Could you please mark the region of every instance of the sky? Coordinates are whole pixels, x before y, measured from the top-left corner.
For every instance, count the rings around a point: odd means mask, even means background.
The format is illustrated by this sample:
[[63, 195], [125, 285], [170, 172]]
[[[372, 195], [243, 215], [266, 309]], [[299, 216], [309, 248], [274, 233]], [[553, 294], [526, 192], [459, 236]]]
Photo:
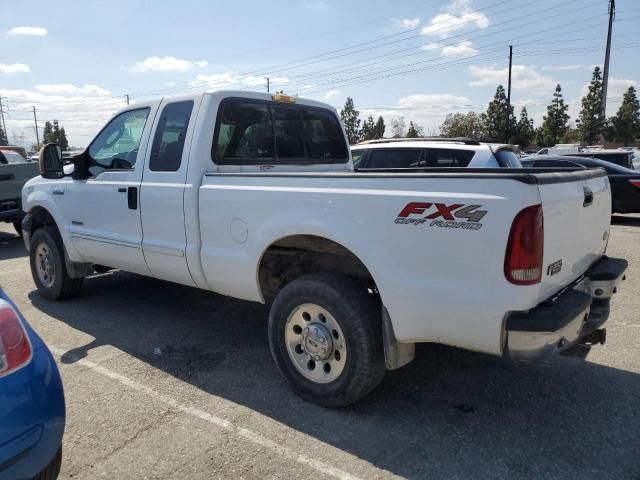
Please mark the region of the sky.
[[[578, 114], [580, 97], [585, 94], [594, 66], [603, 64], [606, 40], [608, 0], [386, 0], [305, 0], [237, 1], [233, 2], [186, 0], [175, 3], [148, 0], [104, 1], [59, 0], [55, 2], [0, 0], [0, 91], [9, 141], [28, 148], [35, 140], [33, 109], [35, 105], [40, 135], [45, 121], [60, 120], [73, 147], [85, 147], [109, 117], [126, 105], [126, 94], [132, 103], [179, 93], [225, 89], [266, 90], [264, 76], [270, 79], [271, 89], [323, 101], [340, 109], [349, 95], [362, 117], [383, 115], [387, 123], [398, 116], [423, 126], [426, 134], [438, 134], [438, 128], [448, 113], [484, 110], [499, 84], [507, 85], [508, 46], [513, 44], [512, 99], [517, 116], [524, 105], [539, 126], [556, 85], [560, 83], [573, 121]], [[640, 1], [617, 0], [613, 31], [607, 115], [615, 115], [625, 90], [640, 83]]]

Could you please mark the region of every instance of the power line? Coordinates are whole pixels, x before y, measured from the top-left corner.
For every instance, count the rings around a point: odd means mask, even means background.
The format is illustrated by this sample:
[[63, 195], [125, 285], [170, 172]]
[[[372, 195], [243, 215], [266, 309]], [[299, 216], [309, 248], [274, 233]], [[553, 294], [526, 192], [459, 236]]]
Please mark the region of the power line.
[[[216, 83], [212, 84], [187, 87], [177, 87], [167, 90], [160, 90], [145, 92], [140, 92], [138, 96], [145, 96], [153, 94], [166, 93], [181, 93], [200, 90], [204, 87], [208, 89], [225, 86], [229, 84], [225, 82], [223, 83]], [[490, 28], [494, 28], [512, 22], [522, 20], [522, 16], [520, 13], [518, 16], [505, 21], [484, 27], [479, 28], [471, 31], [458, 34], [449, 37], [449, 39], [463, 36], [467, 36], [476, 32]], [[593, 16], [581, 20], [563, 24], [542, 30], [538, 30], [526, 36], [538, 35], [542, 32], [560, 29], [566, 29], [567, 25], [571, 25], [585, 22], [586, 21], [593, 20]], [[354, 52], [350, 52], [349, 55], [357, 53], [366, 50], [370, 50], [384, 46], [392, 43], [396, 43], [416, 37], [422, 37], [422, 34], [416, 35], [392, 42], [385, 43], [364, 49], [358, 50]], [[588, 7], [597, 5], [600, 0], [596, 1], [586, 5], [582, 5], [578, 8], [567, 10], [558, 13], [561, 15], [571, 13], [579, 10], [581, 11]], [[474, 37], [472, 38], [475, 39], [497, 34], [506, 31], [521, 28], [523, 25], [517, 24], [512, 27], [495, 32], [488, 33]], [[549, 10], [565, 7], [571, 4], [576, 3], [583, 0], [574, 0], [533, 15], [547, 15]], [[308, 75], [302, 74], [298, 77], [294, 77], [294, 80], [308, 81], [313, 79]], [[306, 57], [305, 60], [328, 55], [336, 51], [332, 51], [325, 54], [317, 55], [313, 57]], [[393, 67], [391, 68], [403, 68], [420, 63], [421, 62], [415, 62], [417, 63]], [[531, 16], [529, 16], [524, 24], [525, 27], [531, 24]], [[257, 72], [256, 70], [237, 75], [240, 77]], [[345, 54], [320, 60], [323, 61], [340, 57], [347, 56]], [[423, 63], [430, 62], [438, 60], [438, 58], [433, 58], [423, 61]], [[442, 46], [452, 46], [456, 45], [456, 42], [451, 42]], [[368, 65], [386, 63], [386, 61], [378, 61]], [[401, 51], [411, 50], [420, 47], [412, 47], [409, 49], [405, 49]], [[350, 46], [339, 50], [344, 50], [355, 47], [354, 46]], [[369, 43], [381, 40], [379, 39], [368, 41]], [[282, 85], [291, 86], [290, 82]], [[306, 65], [313, 63], [318, 63], [318, 61], [305, 64]], [[292, 64], [296, 62], [289, 62], [286, 65]], [[304, 65], [299, 65], [294, 68], [297, 68]], [[523, 35], [520, 35], [520, 39], [524, 37]], [[417, 52], [419, 54], [425, 52]], [[349, 69], [353, 71], [357, 69]], [[330, 70], [331, 68], [325, 70]]]

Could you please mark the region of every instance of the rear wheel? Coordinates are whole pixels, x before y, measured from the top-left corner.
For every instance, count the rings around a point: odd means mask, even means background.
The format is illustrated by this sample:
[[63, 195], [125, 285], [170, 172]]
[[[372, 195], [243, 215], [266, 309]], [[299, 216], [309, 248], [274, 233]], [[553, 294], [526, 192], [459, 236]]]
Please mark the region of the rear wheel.
[[379, 306], [363, 285], [347, 277], [330, 274], [313, 274], [293, 281], [279, 292], [271, 309], [269, 320], [269, 339], [272, 355], [280, 370], [301, 397], [311, 402], [330, 407], [346, 406], [357, 401], [373, 390], [383, 378], [385, 369]]
[[70, 278], [67, 272], [64, 256], [64, 245], [56, 227], [46, 226], [35, 231], [30, 241], [30, 261], [32, 276], [37, 287], [39, 295], [51, 300], [57, 300], [71, 297], [77, 295], [81, 289], [84, 278]]

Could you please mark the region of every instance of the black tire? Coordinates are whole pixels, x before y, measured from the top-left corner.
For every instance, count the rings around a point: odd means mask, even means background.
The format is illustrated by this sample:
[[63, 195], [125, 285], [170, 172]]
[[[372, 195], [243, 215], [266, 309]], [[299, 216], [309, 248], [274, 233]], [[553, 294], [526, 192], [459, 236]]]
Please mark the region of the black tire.
[[57, 480], [61, 468], [62, 458], [62, 446], [60, 448], [54, 457], [48, 465], [40, 472], [32, 479], [34, 480]]
[[[269, 342], [272, 355], [279, 369], [295, 390], [303, 399], [327, 407], [343, 407], [356, 402], [372, 391], [382, 380], [386, 371], [383, 351], [380, 306], [363, 285], [347, 277], [339, 275], [319, 273], [305, 276], [295, 280], [283, 288], [276, 297], [269, 314]], [[348, 352], [344, 368], [338, 377], [329, 383], [319, 383], [305, 377], [294, 364], [289, 355], [285, 340], [285, 331], [287, 320], [294, 310], [304, 303], [316, 304], [327, 310], [335, 319], [343, 332]]]
[[[36, 230], [30, 240], [30, 263], [33, 280], [36, 285], [39, 294], [46, 299], [55, 300], [59, 300], [72, 297], [80, 293], [82, 286], [83, 278], [72, 278], [68, 275], [64, 258], [64, 246], [57, 228], [52, 226], [46, 226]], [[47, 285], [41, 281], [37, 273], [36, 260], [36, 252], [40, 244], [45, 244], [51, 255], [50, 259], [53, 267], [53, 281], [51, 285]]]
[[23, 235], [22, 228], [22, 222], [20, 221], [14, 221], [13, 224], [15, 230], [20, 237], [24, 236]]

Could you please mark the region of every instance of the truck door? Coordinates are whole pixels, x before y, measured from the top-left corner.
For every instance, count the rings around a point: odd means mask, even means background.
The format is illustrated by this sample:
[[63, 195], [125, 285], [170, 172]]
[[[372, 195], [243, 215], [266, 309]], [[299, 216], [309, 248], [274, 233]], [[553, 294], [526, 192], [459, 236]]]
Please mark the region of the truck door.
[[88, 169], [92, 177], [71, 182], [59, 194], [68, 196], [69, 230], [74, 246], [87, 261], [142, 274], [149, 275], [142, 251], [142, 232], [139, 203], [139, 190], [142, 176], [143, 162], [156, 107], [143, 106], [120, 113], [107, 124], [91, 144], [85, 154], [89, 155], [92, 166]]
[[142, 247], [147, 265], [153, 275], [162, 279], [188, 285], [195, 286], [187, 266], [184, 203], [185, 188], [194, 188], [185, 185], [191, 141], [197, 111], [193, 100], [167, 102], [161, 105], [154, 132], [148, 160], [145, 164], [140, 200], [141, 204], [143, 238]]

